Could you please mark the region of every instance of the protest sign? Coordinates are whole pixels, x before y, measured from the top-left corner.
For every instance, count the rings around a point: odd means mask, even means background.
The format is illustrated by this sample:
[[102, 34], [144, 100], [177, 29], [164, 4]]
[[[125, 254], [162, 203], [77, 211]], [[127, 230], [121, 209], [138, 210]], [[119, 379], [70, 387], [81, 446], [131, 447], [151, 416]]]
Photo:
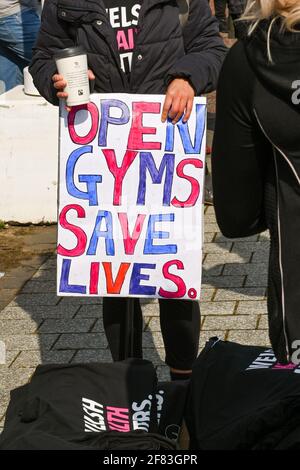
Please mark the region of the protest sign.
[[174, 126], [171, 121], [162, 124], [161, 117], [164, 95], [94, 94], [89, 104], [75, 107], [68, 113], [61, 106], [60, 119], [60, 159], [57, 270], [57, 293], [61, 296], [111, 296], [195, 299], [200, 297], [202, 250], [203, 188], [205, 161], [206, 102], [204, 98], [195, 98], [192, 114], [187, 123], [179, 122]]

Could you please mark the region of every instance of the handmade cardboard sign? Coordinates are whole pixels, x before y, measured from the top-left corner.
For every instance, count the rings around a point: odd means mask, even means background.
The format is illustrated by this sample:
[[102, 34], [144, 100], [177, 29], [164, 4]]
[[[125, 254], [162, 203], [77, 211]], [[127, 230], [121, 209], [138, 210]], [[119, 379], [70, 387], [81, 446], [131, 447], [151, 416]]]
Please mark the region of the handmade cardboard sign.
[[117, 296], [196, 299], [200, 297], [202, 248], [203, 192], [205, 147], [206, 103], [204, 98], [195, 98], [192, 114], [187, 123], [179, 122], [174, 126], [171, 121], [162, 124], [161, 117], [164, 95], [94, 94], [89, 104], [75, 107], [68, 113], [61, 107], [60, 120], [60, 159], [57, 270], [57, 293], [61, 296]]

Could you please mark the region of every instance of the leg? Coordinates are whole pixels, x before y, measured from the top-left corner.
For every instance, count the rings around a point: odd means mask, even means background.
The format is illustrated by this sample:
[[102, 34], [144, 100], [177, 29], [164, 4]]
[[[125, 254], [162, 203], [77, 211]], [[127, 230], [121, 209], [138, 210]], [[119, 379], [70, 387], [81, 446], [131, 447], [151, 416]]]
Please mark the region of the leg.
[[[103, 323], [105, 332], [111, 352], [114, 361], [117, 361], [125, 359], [124, 354], [125, 347], [124, 340], [124, 330], [126, 310], [126, 299], [120, 297], [116, 298], [108, 297], [103, 297]], [[140, 305], [139, 299], [134, 299], [134, 357], [138, 358], [142, 358], [142, 324], [143, 326], [142, 311]]]
[[227, 0], [214, 0], [215, 10], [215, 15], [218, 20], [219, 24], [219, 30], [224, 33], [228, 32], [228, 27], [226, 14], [226, 10]]
[[170, 367], [173, 372], [190, 374], [192, 366], [198, 354], [200, 330], [200, 312], [199, 303], [194, 301], [180, 300], [169, 300], [159, 299], [160, 309], [160, 318], [161, 330], [165, 346], [166, 354], [166, 364]]
[[35, 42], [40, 23], [39, 17], [35, 10], [31, 9], [24, 9], [19, 13], [0, 19], [0, 52], [1, 56], [0, 81], [4, 82], [6, 91], [23, 82], [23, 70], [30, 62], [32, 55], [32, 49]]
[[241, 39], [247, 36], [248, 26], [249, 26], [248, 22], [242, 21], [237, 21], [242, 15], [245, 9], [246, 5], [246, 0], [228, 0], [228, 5], [229, 13], [232, 18], [234, 26], [235, 34], [236, 39]]
[[280, 253], [279, 244], [278, 219], [277, 215], [278, 207], [278, 198], [276, 176], [275, 162], [271, 160], [269, 166], [266, 177], [265, 204], [265, 209], [267, 224], [270, 231], [270, 239], [271, 237], [269, 260], [268, 285], [268, 294], [267, 298], [269, 317], [269, 334], [272, 345], [277, 358], [282, 363], [286, 363], [286, 354], [283, 319], [282, 302], [279, 254]]
[[21, 16], [21, 21], [23, 32], [23, 45], [19, 48], [18, 52], [18, 56], [26, 61], [27, 66], [31, 60], [32, 56], [32, 50], [36, 41], [37, 36], [40, 26], [40, 18], [37, 12], [33, 9], [23, 9], [20, 14]]
[[15, 86], [19, 83], [20, 75], [19, 69], [16, 60], [14, 52], [11, 49], [11, 44], [13, 44], [13, 40], [11, 31], [13, 18], [16, 15], [13, 15], [8, 17], [0, 19], [0, 73], [1, 93], [9, 90]]
[[247, 37], [248, 30], [249, 26], [249, 23], [245, 21], [237, 21], [240, 17], [240, 15], [231, 14], [234, 26], [235, 36], [238, 39], [242, 39], [246, 37]]
[[[297, 345], [300, 338], [300, 322], [299, 311], [300, 293], [299, 289], [300, 277], [299, 265], [300, 261], [299, 230], [300, 230], [299, 213], [300, 187], [291, 168], [283, 156], [274, 150], [274, 161], [267, 178], [266, 195], [266, 212], [268, 225], [271, 235], [268, 286], [269, 333], [272, 346], [279, 362], [284, 364], [294, 359], [292, 355], [295, 350], [293, 343]], [[297, 159], [287, 157], [300, 178]]]
[[207, 205], [213, 205], [213, 194], [212, 181], [212, 177], [208, 169], [207, 162], [205, 165], [205, 177], [204, 196], [204, 203]]
[[20, 73], [19, 68], [16, 64], [12, 55], [9, 51], [4, 48], [0, 45], [0, 94], [5, 92], [11, 89], [15, 86], [20, 83]]
[[233, 15], [237, 18], [241, 16], [244, 12], [246, 7], [247, 1], [248, 0], [227, 0], [229, 13], [231, 16]]

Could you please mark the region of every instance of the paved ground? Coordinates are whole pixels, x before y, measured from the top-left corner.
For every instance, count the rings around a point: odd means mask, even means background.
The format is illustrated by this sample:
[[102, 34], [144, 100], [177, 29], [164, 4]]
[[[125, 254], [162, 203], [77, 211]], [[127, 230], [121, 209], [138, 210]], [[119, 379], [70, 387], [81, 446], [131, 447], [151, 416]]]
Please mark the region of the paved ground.
[[[58, 298], [55, 293], [55, 258], [53, 254], [35, 273], [13, 300], [0, 313], [0, 339], [5, 342], [7, 350], [6, 365], [0, 365], [0, 427], [3, 426], [5, 413], [9, 398], [9, 390], [27, 382], [38, 363], [90, 361], [100, 360], [108, 362], [111, 358], [103, 332], [101, 316], [101, 299], [92, 299]], [[246, 344], [267, 345], [268, 341], [265, 291], [269, 241], [266, 233], [246, 239], [232, 241], [224, 238], [219, 232], [212, 207], [206, 207], [205, 219], [204, 274], [201, 306], [202, 318], [202, 330], [200, 344], [200, 350], [209, 337], [217, 335], [224, 338]], [[159, 378], [168, 378], [168, 370], [163, 363], [164, 353], [163, 344], [160, 332], [157, 303], [152, 301], [143, 304], [144, 320], [144, 331], [143, 335], [145, 356], [156, 364]]]
[[0, 311], [10, 303], [23, 285], [34, 275], [37, 270], [49, 257], [53, 252], [55, 248], [56, 226], [15, 226], [9, 225], [3, 230], [0, 229]]

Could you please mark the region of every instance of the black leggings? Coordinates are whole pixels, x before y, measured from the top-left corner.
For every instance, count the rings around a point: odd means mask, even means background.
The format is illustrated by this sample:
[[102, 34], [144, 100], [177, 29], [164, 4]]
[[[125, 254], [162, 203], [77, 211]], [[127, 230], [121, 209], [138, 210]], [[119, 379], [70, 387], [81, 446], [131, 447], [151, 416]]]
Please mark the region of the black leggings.
[[[181, 370], [190, 370], [196, 358], [198, 353], [200, 329], [200, 310], [198, 302], [183, 300], [159, 300], [161, 330], [164, 342], [166, 354], [165, 363], [173, 368]], [[124, 359], [124, 338], [125, 324], [126, 302], [126, 298], [117, 298], [105, 297], [103, 300], [103, 319], [105, 331], [114, 362], [115, 361]], [[143, 323], [142, 312], [139, 299], [134, 299], [134, 357], [142, 358], [143, 354], [142, 347], [142, 331]]]
[[221, 33], [227, 30], [228, 24], [226, 13], [226, 7], [228, 4], [229, 13], [234, 23], [235, 36], [238, 40], [246, 37], [248, 29], [248, 23], [244, 21], [237, 21], [241, 16], [243, 12], [246, 5], [246, 0], [233, 1], [227, 0], [214, 0], [215, 10], [215, 15], [219, 22], [220, 29]]
[[226, 22], [226, 12], [227, 0], [214, 0], [215, 11], [215, 15], [219, 22]]
[[244, 11], [246, 6], [247, 0], [214, 0], [215, 12], [215, 16], [219, 19], [225, 19], [226, 15], [226, 7], [228, 6], [229, 13], [230, 15], [234, 15], [236, 18], [241, 16], [242, 15]]

